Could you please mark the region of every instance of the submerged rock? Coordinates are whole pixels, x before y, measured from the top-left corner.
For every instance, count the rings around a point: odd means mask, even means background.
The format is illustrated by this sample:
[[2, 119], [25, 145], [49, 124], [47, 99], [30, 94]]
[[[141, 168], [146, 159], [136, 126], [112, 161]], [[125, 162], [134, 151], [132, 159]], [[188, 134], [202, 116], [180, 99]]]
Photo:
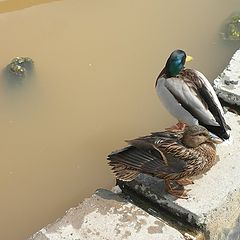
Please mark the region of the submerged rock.
[[32, 59], [28, 57], [17, 57], [13, 59], [12, 59], [11, 63], [6, 66], [3, 71], [3, 75], [4, 77], [8, 82], [8, 84], [13, 85], [21, 85], [24, 80], [31, 78], [34, 72], [34, 63]]
[[240, 40], [240, 13], [235, 13], [237, 14], [234, 14], [229, 18], [225, 27], [225, 28], [221, 34], [223, 39], [226, 40]]

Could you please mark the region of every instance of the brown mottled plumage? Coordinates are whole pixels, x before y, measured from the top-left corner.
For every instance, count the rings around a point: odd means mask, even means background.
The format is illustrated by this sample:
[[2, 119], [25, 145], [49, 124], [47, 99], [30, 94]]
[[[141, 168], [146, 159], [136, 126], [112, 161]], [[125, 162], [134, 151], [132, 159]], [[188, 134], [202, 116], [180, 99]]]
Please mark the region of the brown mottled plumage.
[[113, 153], [108, 156], [109, 164], [118, 179], [125, 181], [130, 181], [137, 177], [141, 173], [143, 173], [157, 177], [165, 180], [166, 186], [166, 190], [173, 195], [180, 198], [187, 198], [187, 192], [183, 187], [183, 186], [194, 182], [188, 178], [202, 174], [209, 170], [214, 164], [216, 157], [216, 149], [214, 143], [219, 143], [218, 140], [211, 138], [207, 129], [201, 126], [192, 126], [187, 128], [184, 132], [173, 132], [167, 131], [154, 133], [148, 136], [141, 137], [133, 140], [127, 141], [129, 146]]

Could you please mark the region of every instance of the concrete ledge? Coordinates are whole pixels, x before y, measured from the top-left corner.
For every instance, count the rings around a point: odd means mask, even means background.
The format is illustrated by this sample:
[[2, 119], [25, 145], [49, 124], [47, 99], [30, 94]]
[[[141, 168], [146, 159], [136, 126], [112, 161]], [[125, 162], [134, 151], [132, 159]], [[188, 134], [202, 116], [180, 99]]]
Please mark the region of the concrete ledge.
[[240, 107], [240, 50], [236, 51], [229, 63], [229, 64], [218, 78], [214, 80], [213, 86], [219, 98], [225, 102], [230, 104], [231, 105], [235, 105], [239, 107]]
[[154, 217], [126, 200], [118, 195], [108, 190], [100, 189], [93, 195], [78, 206], [69, 210], [65, 216], [44, 228], [27, 240], [82, 240], [86, 239], [93, 240], [138, 240], [178, 240], [195, 239], [195, 238], [186, 233], [185, 236], [177, 230], [167, 224], [162, 220]]
[[151, 201], [167, 211], [172, 215], [193, 226], [203, 231], [207, 239], [215, 240], [216, 239], [238, 239], [231, 237], [237, 234], [237, 236], [240, 235], [240, 226], [239, 222], [240, 214], [240, 157], [239, 153], [240, 133], [239, 127], [240, 123], [240, 116], [232, 113], [227, 113], [226, 120], [232, 129], [231, 134], [231, 138], [228, 142], [218, 145], [217, 152], [219, 160], [215, 166], [206, 174], [198, 179], [195, 180], [195, 184], [188, 187], [192, 189], [189, 193], [189, 199], [179, 199], [175, 200], [172, 196], [165, 194], [164, 187], [162, 181], [155, 178], [142, 175], [135, 180], [129, 183], [124, 183], [122, 186], [124, 192], [124, 186], [133, 190]]

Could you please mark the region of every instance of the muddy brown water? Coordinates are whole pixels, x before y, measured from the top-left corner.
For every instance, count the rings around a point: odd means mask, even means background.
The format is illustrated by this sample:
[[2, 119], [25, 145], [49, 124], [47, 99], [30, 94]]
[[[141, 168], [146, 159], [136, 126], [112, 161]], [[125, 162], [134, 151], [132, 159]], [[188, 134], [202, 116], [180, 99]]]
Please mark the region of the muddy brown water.
[[0, 239], [23, 240], [33, 233], [62, 215], [65, 211], [93, 193], [95, 189], [100, 187], [109, 188], [114, 185], [114, 179], [106, 163], [106, 154], [125, 145], [123, 139], [129, 139], [159, 130], [176, 122], [161, 105], [155, 93], [154, 87], [155, 79], [163, 66], [170, 52], [178, 47], [184, 49], [195, 58], [188, 66], [200, 69], [211, 81], [221, 72], [234, 52], [239, 46], [239, 41], [227, 42], [220, 39], [219, 34], [222, 24], [232, 12], [240, 9], [240, 0], [221, 1], [217, 0], [194, 1], [190, 0], [180, 1], [107, 0], [99, 1], [67, 0], [49, 1], [45, 0], [27, 1], [11, 0], [13, 1], [0, 1], [0, 65], [3, 69], [15, 56], [29, 56], [35, 61], [36, 71], [36, 79], [26, 82], [20, 87], [14, 89], [4, 83], [2, 77], [0, 84], [0, 194]]

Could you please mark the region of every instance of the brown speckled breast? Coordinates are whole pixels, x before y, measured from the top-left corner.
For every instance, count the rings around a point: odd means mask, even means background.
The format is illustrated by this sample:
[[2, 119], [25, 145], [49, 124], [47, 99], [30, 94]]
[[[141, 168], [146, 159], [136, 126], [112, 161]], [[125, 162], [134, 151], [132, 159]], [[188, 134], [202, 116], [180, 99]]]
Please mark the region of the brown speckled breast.
[[216, 160], [216, 148], [214, 144], [212, 143], [205, 143], [195, 148], [190, 148], [180, 147], [180, 149], [178, 145], [177, 152], [175, 147], [173, 145], [175, 144], [172, 144], [167, 147], [165, 146], [164, 152], [167, 156], [168, 159], [172, 159], [169, 162], [170, 166], [172, 161], [174, 166], [176, 166], [176, 161], [180, 163], [184, 161], [185, 165], [180, 171], [172, 173], [164, 174], [160, 174], [159, 178], [163, 178], [172, 180], [176, 180], [188, 177], [197, 176], [207, 172], [214, 164]]

